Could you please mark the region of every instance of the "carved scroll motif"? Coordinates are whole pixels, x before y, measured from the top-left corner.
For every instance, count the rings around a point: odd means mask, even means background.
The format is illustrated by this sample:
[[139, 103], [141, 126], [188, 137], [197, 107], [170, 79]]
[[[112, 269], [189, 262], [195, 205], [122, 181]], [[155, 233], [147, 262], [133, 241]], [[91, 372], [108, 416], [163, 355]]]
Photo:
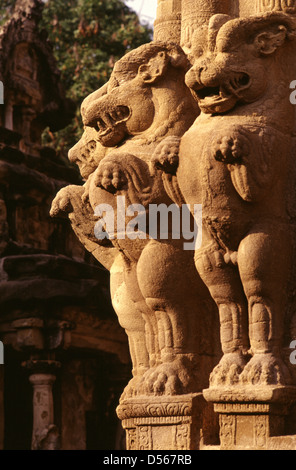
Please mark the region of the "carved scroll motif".
[[234, 444], [235, 428], [235, 416], [233, 415], [220, 415], [220, 437], [221, 441], [226, 447], [230, 447]]
[[268, 430], [267, 425], [268, 427], [268, 421], [266, 416], [264, 415], [259, 415], [255, 417], [255, 424], [254, 428], [255, 432], [255, 438], [256, 444], [258, 448], [264, 448], [266, 444], [267, 434], [268, 434]]
[[294, 0], [257, 0], [257, 11], [258, 13], [268, 11], [282, 11], [286, 13], [296, 13], [296, 1]]

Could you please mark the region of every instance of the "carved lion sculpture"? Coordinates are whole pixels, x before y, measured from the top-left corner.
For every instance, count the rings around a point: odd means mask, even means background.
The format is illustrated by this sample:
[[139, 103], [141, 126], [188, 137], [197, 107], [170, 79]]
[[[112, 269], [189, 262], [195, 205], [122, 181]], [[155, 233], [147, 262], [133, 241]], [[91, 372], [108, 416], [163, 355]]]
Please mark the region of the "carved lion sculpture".
[[[105, 93], [93, 94], [82, 106], [83, 121], [87, 129], [95, 129], [97, 143], [107, 149], [106, 156], [101, 159], [96, 170], [89, 176], [84, 189], [84, 201], [88, 200], [93, 213], [103, 204], [111, 206], [118, 220], [118, 197], [125, 198], [125, 212], [130, 207], [144, 207], [142, 218], [146, 223], [145, 236], [133, 239], [119, 236], [116, 225], [113, 238], [109, 235], [115, 260], [109, 267], [111, 275], [111, 290], [114, 306], [120, 322], [127, 330], [131, 347], [134, 376], [122, 397], [138, 394], [179, 394], [199, 391], [206, 385], [212, 362], [211, 349], [215, 341], [210, 342], [202, 328], [204, 321], [211, 323], [211, 314], [216, 308], [206, 288], [195, 270], [192, 251], [183, 251], [184, 239], [173, 239], [171, 227], [168, 231], [168, 240], [157, 236], [149, 239], [149, 208], [151, 204], [163, 204], [167, 207], [173, 204], [164, 187], [169, 184], [175, 199], [179, 195], [178, 188], [174, 183], [175, 176], [162, 174], [153, 164], [154, 152], [172, 165], [176, 156], [176, 137], [181, 137], [193, 122], [198, 113], [198, 108], [183, 80], [188, 69], [188, 60], [178, 45], [152, 42], [129, 53], [116, 63]], [[137, 337], [132, 330], [137, 321], [140, 326]], [[130, 299], [124, 310], [124, 297]], [[96, 250], [96, 256], [100, 261], [100, 253]], [[127, 214], [127, 223], [133, 218]], [[130, 325], [125, 325], [128, 317]], [[79, 151], [77, 159], [81, 159]]]
[[186, 82], [195, 96], [202, 112], [193, 125], [181, 140], [177, 176], [180, 189], [188, 204], [201, 203], [203, 207], [203, 244], [194, 256], [198, 272], [208, 288], [219, 309], [221, 342], [224, 355], [211, 374], [211, 387], [229, 384], [282, 386], [290, 382], [289, 374], [281, 355], [284, 316], [292, 246], [286, 195], [289, 190], [290, 152], [295, 111], [289, 102], [289, 84], [295, 75], [295, 20], [285, 14], [269, 13], [261, 16], [238, 19], [231, 19], [223, 14], [212, 17], [209, 27], [207, 44], [196, 45], [196, 50], [204, 49], [186, 76]]
[[[137, 381], [149, 367], [149, 358], [145, 340], [145, 324], [142, 316], [142, 312], [137, 309], [129, 296], [124, 279], [124, 266], [121, 254], [108, 239], [98, 240], [95, 235], [95, 226], [98, 220], [89, 202], [88, 193], [88, 188], [90, 177], [97, 168], [100, 162], [106, 155], [108, 149], [102, 146], [97, 140], [97, 133], [94, 128], [86, 126], [80, 141], [69, 151], [69, 160], [78, 165], [81, 175], [87, 181], [83, 186], [71, 185], [65, 187], [60, 190], [53, 201], [50, 213], [52, 217], [57, 217], [67, 212], [73, 230], [82, 244], [104, 267], [110, 271], [111, 291], [112, 302], [120, 323], [127, 333], [133, 368], [134, 379], [129, 383], [129, 394], [133, 393], [134, 388], [133, 383]], [[96, 99], [106, 93], [106, 85], [86, 98], [82, 104], [81, 112], [83, 117], [84, 109], [91, 100]]]

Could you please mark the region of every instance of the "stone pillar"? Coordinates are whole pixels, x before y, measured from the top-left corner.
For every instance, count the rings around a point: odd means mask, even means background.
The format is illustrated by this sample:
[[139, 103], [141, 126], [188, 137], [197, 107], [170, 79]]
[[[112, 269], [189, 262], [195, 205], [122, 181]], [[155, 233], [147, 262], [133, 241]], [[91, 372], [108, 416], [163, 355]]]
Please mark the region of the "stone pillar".
[[5, 103], [5, 127], [10, 130], [13, 130], [13, 107], [10, 101], [9, 101]]
[[154, 25], [154, 40], [166, 41], [170, 40], [179, 44], [181, 35], [181, 0], [158, 0], [157, 15]]
[[271, 11], [280, 11], [291, 14], [296, 14], [296, 0], [251, 0], [253, 1], [247, 0], [239, 0], [239, 16], [244, 17]]
[[[296, 1], [294, 0], [256, 0], [256, 13], [259, 13], [271, 11], [281, 11], [285, 13], [296, 14]], [[245, 3], [249, 3], [246, 0], [245, 1]]]
[[39, 351], [43, 349], [45, 344], [44, 335], [43, 333], [44, 329], [44, 323], [42, 319], [38, 318], [27, 318], [23, 319], [18, 319], [12, 322], [12, 327], [15, 331], [15, 336], [14, 345], [15, 349], [20, 350], [26, 348], [30, 348]]
[[238, 16], [243, 17], [245, 17], [256, 14], [257, 10], [257, 4], [258, 0], [251, 0], [253, 1], [245, 0], [238, 0], [238, 8], [237, 6], [238, 12]]
[[225, 14], [229, 14], [231, 10], [231, 0], [187, 0], [182, 2], [182, 17], [181, 40], [181, 46], [186, 50], [191, 50], [191, 41], [194, 33], [195, 33], [200, 29], [207, 26], [209, 20], [212, 15], [220, 13]]
[[54, 407], [52, 389], [54, 383], [56, 379], [56, 372], [60, 365], [61, 364], [55, 361], [38, 360], [36, 361], [27, 361], [24, 365], [29, 371], [29, 380], [33, 387], [33, 422], [32, 445], [32, 450], [55, 450], [59, 448], [59, 434], [58, 429], [54, 423]]
[[122, 420], [122, 425], [126, 432], [126, 442], [127, 450], [198, 450], [200, 445], [200, 437], [202, 425], [202, 415], [205, 405], [205, 401], [201, 393], [181, 396], [147, 397], [141, 397], [124, 400], [117, 409], [118, 418]]

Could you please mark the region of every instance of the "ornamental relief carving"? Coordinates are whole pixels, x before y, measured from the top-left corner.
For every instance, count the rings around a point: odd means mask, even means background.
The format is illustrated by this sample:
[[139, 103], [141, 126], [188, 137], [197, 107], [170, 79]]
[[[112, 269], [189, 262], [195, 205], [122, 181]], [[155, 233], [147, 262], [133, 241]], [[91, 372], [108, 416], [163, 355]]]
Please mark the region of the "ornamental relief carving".
[[295, 0], [257, 0], [257, 11], [258, 13], [268, 11], [283, 11], [284, 13], [288, 13], [292, 14], [296, 13], [296, 4]]

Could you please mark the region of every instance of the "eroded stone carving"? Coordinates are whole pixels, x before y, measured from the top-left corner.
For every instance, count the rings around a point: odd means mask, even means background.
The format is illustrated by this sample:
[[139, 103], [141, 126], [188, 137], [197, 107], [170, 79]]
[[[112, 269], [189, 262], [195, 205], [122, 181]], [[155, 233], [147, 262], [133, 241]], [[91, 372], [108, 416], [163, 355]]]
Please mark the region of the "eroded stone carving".
[[[294, 13], [294, 2], [239, 2], [169, 1], [159, 0], [157, 34], [166, 37], [168, 25], [164, 12], [171, 11], [170, 21], [175, 24], [174, 39], [179, 38], [184, 49], [173, 43], [154, 41], [131, 52], [117, 62], [107, 85], [86, 98], [81, 109], [85, 130], [83, 137], [69, 153], [70, 160], [78, 164], [85, 183], [83, 187], [70, 186], [59, 192], [52, 206], [51, 215], [67, 212], [73, 228], [81, 242], [110, 272], [112, 301], [120, 323], [127, 332], [133, 367], [133, 377], [122, 395], [118, 413], [127, 432], [128, 449], [157, 449], [156, 434], [165, 428], [162, 444], [174, 449], [197, 448], [199, 444], [198, 434], [205, 416], [212, 416], [209, 407], [206, 412], [201, 392], [219, 414], [221, 448], [266, 448], [271, 437], [281, 435], [289, 406], [295, 401], [294, 381], [283, 358], [284, 324], [288, 301], [287, 287], [290, 281], [295, 233], [291, 216], [291, 176], [294, 170], [292, 147], [294, 127], [294, 109], [289, 101], [290, 83], [296, 76], [294, 61], [296, 22], [290, 13]], [[183, 239], [175, 240], [171, 225], [167, 239], [149, 236], [151, 204], [170, 207], [174, 202], [176, 206], [189, 205], [194, 218], [193, 205], [200, 204], [203, 210], [202, 245], [191, 251], [184, 250]], [[128, 237], [126, 231], [136, 212], [140, 237]], [[220, 336], [222, 357], [215, 341], [215, 314], [220, 318]], [[106, 222], [105, 214], [109, 207], [113, 211], [115, 224], [112, 231]], [[99, 226], [101, 230], [109, 231], [109, 239], [97, 235]], [[233, 18], [240, 13], [259, 15]], [[127, 217], [121, 227], [122, 213]], [[214, 334], [212, 342], [204, 337]]]
[[294, 14], [296, 12], [296, 8], [295, 1], [293, 0], [257, 0], [257, 10], [258, 12], [271, 11], [282, 11], [285, 13], [290, 13]]
[[[192, 252], [183, 250], [183, 240], [173, 240], [171, 233], [168, 240], [150, 240], [147, 233], [145, 239], [121, 239], [115, 226], [115, 240], [96, 240], [94, 233], [96, 218], [93, 213], [100, 204], [109, 204], [114, 210], [116, 221], [118, 216], [118, 196], [125, 198], [124, 210], [131, 205], [141, 204], [145, 209], [144, 219], [148, 222], [148, 210], [150, 204], [165, 204], [168, 208], [173, 202], [164, 188], [175, 194], [178, 188], [174, 174], [164, 175], [156, 168], [160, 160], [168, 161], [171, 169], [177, 156], [178, 140], [190, 126], [198, 114], [198, 110], [184, 79], [189, 63], [183, 51], [174, 44], [153, 42], [131, 52], [116, 64], [107, 87], [89, 96], [82, 105], [82, 114], [86, 130], [80, 142], [70, 151], [69, 158], [77, 161], [84, 175], [88, 178], [84, 188], [69, 187], [62, 190], [53, 203], [52, 216], [60, 210], [67, 210], [74, 229], [82, 242], [111, 273], [111, 290], [114, 306], [121, 324], [128, 334], [133, 365], [133, 378], [122, 397], [128, 397], [137, 394], [179, 394], [200, 391], [202, 379], [198, 375], [200, 323], [202, 316], [212, 309], [211, 300], [194, 267]], [[97, 166], [94, 172], [93, 161]], [[128, 224], [132, 217], [127, 217]], [[88, 149], [93, 145], [94, 151]]]
[[[291, 252], [291, 232], [286, 204], [286, 191], [288, 186], [289, 158], [294, 111], [289, 103], [289, 80], [293, 74], [293, 67], [286, 61], [294, 49], [295, 23], [289, 16], [281, 13], [269, 13], [262, 16], [227, 21], [227, 17], [216, 16], [211, 19], [209, 31], [213, 32], [213, 25], [217, 25], [215, 41], [211, 38], [205, 53], [197, 59], [186, 77], [186, 83], [193, 90], [202, 112], [181, 142], [178, 181], [186, 202], [191, 204], [197, 200], [203, 204], [203, 246], [194, 255], [197, 269], [219, 307], [223, 356], [211, 376], [211, 385], [236, 384], [287, 385], [290, 381], [288, 371], [280, 356], [285, 306], [285, 287], [288, 281]], [[248, 363], [246, 354], [249, 348], [252, 356]]]

